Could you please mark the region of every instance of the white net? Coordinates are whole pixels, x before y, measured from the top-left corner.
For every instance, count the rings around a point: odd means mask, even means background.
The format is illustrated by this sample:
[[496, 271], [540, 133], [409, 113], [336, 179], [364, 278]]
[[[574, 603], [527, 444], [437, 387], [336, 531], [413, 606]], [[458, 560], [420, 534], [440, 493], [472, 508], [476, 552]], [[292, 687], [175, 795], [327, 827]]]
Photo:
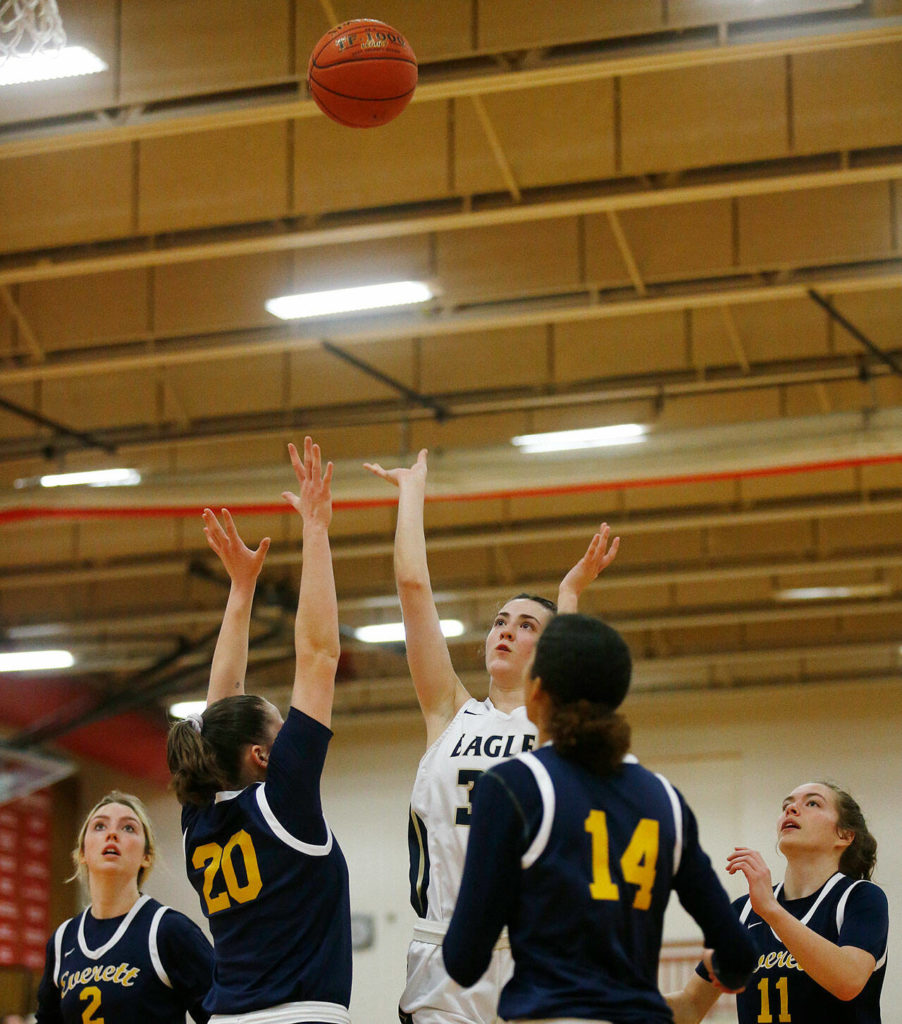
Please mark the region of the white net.
[[21, 57], [62, 48], [65, 44], [66, 38], [56, 0], [0, 0], [0, 67], [11, 57]]

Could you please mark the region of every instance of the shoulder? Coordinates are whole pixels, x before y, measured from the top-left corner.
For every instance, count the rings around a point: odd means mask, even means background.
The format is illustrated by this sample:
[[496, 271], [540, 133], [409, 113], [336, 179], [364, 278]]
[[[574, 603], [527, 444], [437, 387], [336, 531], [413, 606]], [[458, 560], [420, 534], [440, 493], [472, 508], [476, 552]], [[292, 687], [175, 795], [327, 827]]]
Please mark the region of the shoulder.
[[869, 880], [862, 879], [857, 880], [845, 876], [844, 882], [837, 886], [839, 900], [851, 907], [867, 908], [870, 913], [880, 913], [888, 917], [888, 901], [884, 890], [877, 884]]
[[207, 941], [200, 927], [185, 914], [171, 907], [157, 903], [155, 917], [158, 913], [158, 933], [162, 940], [177, 940], [183, 937], [194, 938], [199, 935]]

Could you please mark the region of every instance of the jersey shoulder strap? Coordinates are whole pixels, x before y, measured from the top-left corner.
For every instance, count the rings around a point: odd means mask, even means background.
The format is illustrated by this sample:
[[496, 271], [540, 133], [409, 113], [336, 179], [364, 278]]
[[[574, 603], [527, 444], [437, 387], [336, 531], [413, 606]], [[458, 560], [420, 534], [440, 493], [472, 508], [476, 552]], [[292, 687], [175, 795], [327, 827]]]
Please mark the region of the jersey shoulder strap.
[[555, 789], [550, 775], [544, 764], [533, 753], [523, 753], [516, 758], [526, 765], [534, 776], [543, 804], [543, 810], [542, 819], [536, 835], [532, 842], [521, 858], [521, 866], [525, 869], [530, 867], [543, 853], [550, 835], [555, 813]]

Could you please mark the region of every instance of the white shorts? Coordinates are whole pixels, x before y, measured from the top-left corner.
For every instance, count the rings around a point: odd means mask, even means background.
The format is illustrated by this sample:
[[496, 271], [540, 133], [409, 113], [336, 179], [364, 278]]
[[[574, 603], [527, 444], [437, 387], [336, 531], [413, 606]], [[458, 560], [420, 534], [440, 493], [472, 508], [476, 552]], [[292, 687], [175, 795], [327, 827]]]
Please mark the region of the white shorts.
[[[409, 946], [407, 964], [407, 984], [400, 1001], [400, 1009], [415, 1024], [500, 1024], [497, 1008], [501, 990], [513, 973], [513, 962], [506, 936], [495, 946], [488, 970], [475, 985], [464, 989], [450, 978], [444, 967], [441, 945], [443, 929], [439, 923], [437, 929], [427, 929], [433, 922], [420, 921], [415, 931], [415, 936]], [[435, 934], [431, 937], [426, 933], [433, 930]]]

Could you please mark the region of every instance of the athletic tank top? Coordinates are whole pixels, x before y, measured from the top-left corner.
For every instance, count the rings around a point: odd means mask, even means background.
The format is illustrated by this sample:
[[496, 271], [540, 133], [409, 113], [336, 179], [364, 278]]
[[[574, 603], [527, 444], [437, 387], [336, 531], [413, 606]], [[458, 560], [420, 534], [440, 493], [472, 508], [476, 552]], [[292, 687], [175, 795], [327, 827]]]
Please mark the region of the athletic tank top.
[[479, 776], [496, 763], [534, 748], [537, 743], [537, 729], [528, 719], [523, 705], [510, 713], [499, 711], [488, 698], [482, 703], [471, 697], [457, 713], [444, 732], [427, 750], [420, 761], [411, 797], [409, 829], [411, 904], [420, 917], [437, 921], [449, 921], [455, 905], [462, 874], [469, 832], [472, 789]]

